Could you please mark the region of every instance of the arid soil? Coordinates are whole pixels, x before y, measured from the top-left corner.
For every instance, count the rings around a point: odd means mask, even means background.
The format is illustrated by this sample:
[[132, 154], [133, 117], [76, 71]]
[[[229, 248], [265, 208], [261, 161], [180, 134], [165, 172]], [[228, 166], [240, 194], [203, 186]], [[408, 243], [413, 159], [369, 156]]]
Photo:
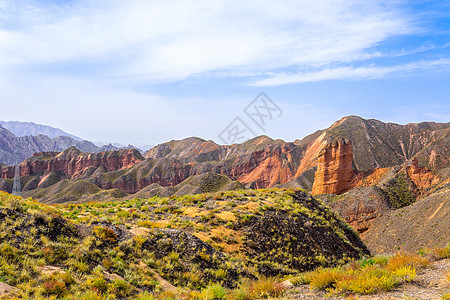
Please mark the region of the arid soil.
[[442, 294], [450, 292], [450, 282], [446, 279], [450, 271], [450, 259], [446, 259], [444, 260], [436, 261], [431, 264], [424, 270], [417, 274], [416, 278], [413, 282], [404, 284], [389, 292], [370, 295], [332, 295], [322, 292], [311, 290], [308, 285], [304, 285], [291, 289], [285, 299], [302, 299], [306, 300], [333, 299], [354, 299], [373, 300], [378, 299], [382, 300], [399, 299], [406, 299], [427, 300], [442, 299]]

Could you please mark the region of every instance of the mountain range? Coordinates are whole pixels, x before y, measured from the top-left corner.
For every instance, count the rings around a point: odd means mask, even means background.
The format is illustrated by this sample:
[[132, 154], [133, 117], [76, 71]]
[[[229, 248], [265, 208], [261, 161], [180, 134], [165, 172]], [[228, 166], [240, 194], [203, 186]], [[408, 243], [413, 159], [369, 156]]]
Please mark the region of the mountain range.
[[18, 146], [19, 152], [19, 160], [20, 162], [38, 152], [53, 151], [62, 151], [73, 146], [84, 152], [92, 152], [115, 151], [121, 149], [136, 148], [131, 145], [126, 146], [107, 144], [100, 146], [95, 145], [93, 142], [87, 141], [56, 128], [31, 122], [6, 121], [0, 121], [0, 163], [10, 165], [16, 162], [15, 152]]
[[[411, 163], [413, 158], [417, 159], [417, 164], [434, 172], [442, 173], [444, 179], [449, 166], [449, 133], [450, 123], [437, 123], [429, 122], [401, 125], [349, 116], [341, 119], [325, 130], [320, 130], [300, 140], [289, 142], [264, 136], [258, 136], [241, 144], [219, 145], [212, 141], [194, 137], [162, 143], [150, 149], [143, 155], [137, 150], [104, 151], [87, 141], [76, 141], [68, 137], [51, 138], [41, 135], [35, 136], [15, 137], [4, 128], [0, 128], [1, 152], [13, 159], [14, 140], [20, 140], [24, 156], [29, 153], [41, 151], [21, 163], [21, 173], [25, 195], [33, 196], [37, 193], [45, 200], [51, 199], [62, 182], [66, 185], [83, 183], [91, 191], [118, 189], [121, 193], [151, 196], [155, 195], [190, 194], [221, 189], [287, 187], [300, 187], [311, 191], [315, 194], [329, 193], [340, 194], [370, 181], [377, 182], [392, 167]], [[10, 190], [14, 167], [3, 167], [0, 186], [5, 190]], [[214, 184], [214, 189], [210, 190], [209, 180], [214, 177], [224, 184]], [[68, 148], [61, 152], [60, 148]]]

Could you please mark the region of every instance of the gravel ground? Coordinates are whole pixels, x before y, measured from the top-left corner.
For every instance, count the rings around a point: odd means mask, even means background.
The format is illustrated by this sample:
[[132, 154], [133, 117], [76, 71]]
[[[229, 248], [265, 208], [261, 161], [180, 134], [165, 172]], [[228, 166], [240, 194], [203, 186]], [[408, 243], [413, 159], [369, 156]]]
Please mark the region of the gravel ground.
[[329, 300], [350, 299], [375, 300], [375, 299], [386, 300], [390, 299], [427, 300], [442, 299], [442, 295], [446, 292], [450, 292], [450, 283], [445, 279], [449, 271], [450, 273], [450, 259], [445, 259], [430, 264], [428, 268], [420, 272], [413, 282], [404, 284], [389, 292], [372, 295], [355, 295], [347, 297], [339, 296], [330, 296], [325, 293], [312, 290], [306, 285], [293, 288], [284, 299], [308, 300], [331, 299]]

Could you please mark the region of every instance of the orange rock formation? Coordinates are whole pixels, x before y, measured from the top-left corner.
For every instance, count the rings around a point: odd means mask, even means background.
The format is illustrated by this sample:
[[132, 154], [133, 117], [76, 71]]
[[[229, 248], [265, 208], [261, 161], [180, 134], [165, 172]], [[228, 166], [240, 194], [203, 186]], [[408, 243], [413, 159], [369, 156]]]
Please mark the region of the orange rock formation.
[[355, 174], [352, 163], [353, 157], [351, 142], [348, 140], [338, 140], [340, 141], [333, 142], [329, 144], [319, 153], [317, 170], [315, 176], [312, 192], [313, 195], [320, 194], [340, 194], [347, 191], [351, 187], [351, 182]]
[[438, 183], [439, 179], [432, 171], [425, 167], [418, 167], [418, 161], [415, 157], [412, 160], [412, 165], [406, 168], [407, 176], [413, 181], [420, 193], [422, 193], [431, 186]]

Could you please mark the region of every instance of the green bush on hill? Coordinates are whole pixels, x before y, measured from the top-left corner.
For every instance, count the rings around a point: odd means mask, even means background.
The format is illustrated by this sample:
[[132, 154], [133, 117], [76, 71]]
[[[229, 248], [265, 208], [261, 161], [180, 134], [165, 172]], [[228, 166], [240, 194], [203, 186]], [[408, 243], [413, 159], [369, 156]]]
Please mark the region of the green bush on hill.
[[396, 209], [407, 206], [415, 202], [415, 198], [409, 188], [407, 182], [405, 173], [400, 173], [397, 177], [391, 180], [385, 190], [387, 192], [392, 208]]

